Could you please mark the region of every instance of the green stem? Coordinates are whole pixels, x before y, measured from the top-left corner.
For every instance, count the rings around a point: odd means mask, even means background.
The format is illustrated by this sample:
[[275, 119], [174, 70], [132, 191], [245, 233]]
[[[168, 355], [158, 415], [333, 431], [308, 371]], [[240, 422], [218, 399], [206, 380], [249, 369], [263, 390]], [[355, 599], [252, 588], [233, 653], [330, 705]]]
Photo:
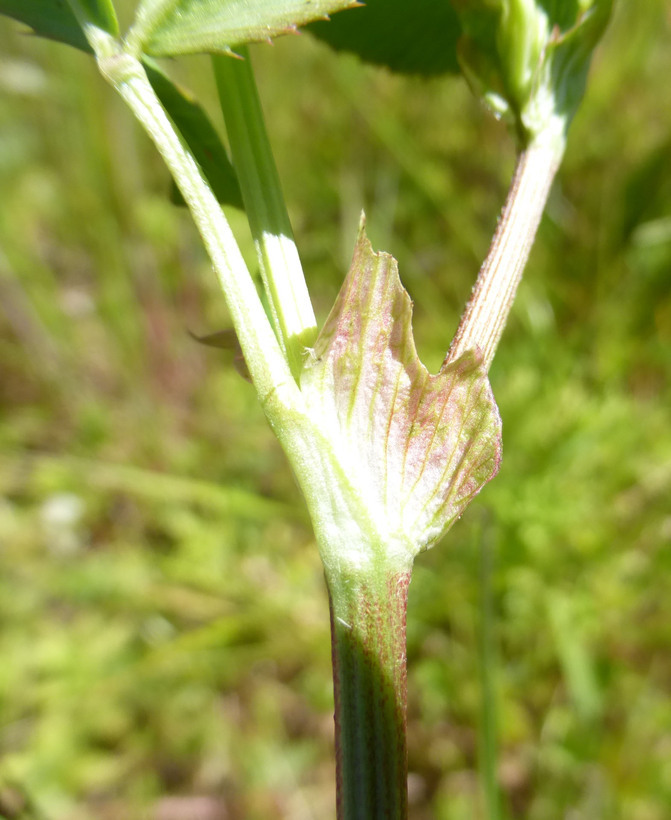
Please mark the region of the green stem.
[[172, 174], [192, 214], [220, 280], [235, 330], [249, 370], [271, 424], [279, 425], [288, 409], [299, 410], [301, 405], [299, 393], [287, 361], [268, 320], [256, 289], [225, 216], [193, 157], [178, 135], [164, 111], [139, 61], [121, 50], [118, 43], [111, 38], [105, 39], [99, 30], [96, 34], [96, 51], [101, 72], [123, 98], [154, 143]]
[[228, 56], [213, 56], [212, 61], [235, 166], [239, 179], [246, 211], [256, 248], [262, 277], [270, 305], [276, 332], [295, 376], [299, 375], [304, 363], [305, 350], [313, 345], [317, 332], [316, 321], [294, 239], [279, 179], [265, 125], [248, 49], [244, 47], [237, 49], [243, 59], [236, 60]]
[[332, 649], [334, 683], [337, 795], [337, 820], [403, 820], [407, 817], [406, 678], [406, 612], [410, 570], [386, 567], [373, 572], [327, 575], [331, 609]]
[[555, 140], [533, 142], [520, 153], [509, 192], [487, 256], [480, 270], [477, 280], [447, 356], [447, 361], [454, 361], [468, 350], [479, 349], [483, 356], [485, 367], [489, 368], [505, 325], [535, 237], [551, 186], [563, 154], [563, 142]]

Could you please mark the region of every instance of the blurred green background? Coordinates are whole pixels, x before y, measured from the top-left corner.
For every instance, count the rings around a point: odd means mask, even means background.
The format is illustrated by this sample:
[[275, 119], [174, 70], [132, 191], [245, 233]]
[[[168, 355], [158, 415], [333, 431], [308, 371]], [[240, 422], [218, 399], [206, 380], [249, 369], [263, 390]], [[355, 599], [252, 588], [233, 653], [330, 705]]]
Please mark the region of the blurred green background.
[[[169, 204], [167, 175], [149, 143], [86, 55], [20, 34], [18, 25], [0, 21], [0, 817], [39, 820], [240, 820], [325, 818], [334, 816], [331, 683], [327, 601], [317, 553], [300, 495], [247, 383], [238, 377], [227, 354], [199, 346], [189, 336], [229, 327], [224, 302], [187, 213]], [[532, 820], [666, 820], [671, 814], [671, 8], [666, 1], [622, 2], [601, 47], [514, 311], [490, 374], [505, 426], [503, 470], [438, 547], [419, 557], [411, 587], [408, 630], [410, 798], [415, 820], [486, 820], [480, 780], [482, 735], [496, 723], [504, 816]], [[323, 321], [347, 268], [360, 210], [365, 206], [375, 247], [393, 252], [414, 302], [419, 353], [433, 370], [439, 366], [486, 248], [513, 168], [514, 147], [506, 131], [479, 107], [462, 81], [400, 78], [335, 55], [305, 35], [254, 48], [253, 56], [272, 141], [318, 316]], [[190, 57], [173, 68], [217, 117], [208, 60]], [[229, 213], [248, 259], [254, 258], [243, 216]], [[488, 600], [494, 617], [489, 639], [483, 612]]]

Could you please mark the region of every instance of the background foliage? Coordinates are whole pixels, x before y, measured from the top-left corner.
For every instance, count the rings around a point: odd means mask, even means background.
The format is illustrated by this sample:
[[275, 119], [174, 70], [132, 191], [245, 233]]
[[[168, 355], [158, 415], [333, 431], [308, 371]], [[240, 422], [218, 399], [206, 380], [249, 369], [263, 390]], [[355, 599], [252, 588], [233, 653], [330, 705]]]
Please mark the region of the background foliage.
[[[239, 378], [225, 352], [201, 348], [189, 337], [228, 326], [222, 299], [188, 215], [168, 202], [169, 182], [153, 150], [84, 54], [22, 35], [6, 20], [0, 23], [0, 782], [1, 818], [100, 818], [321, 818], [333, 815], [331, 686], [327, 604], [320, 566], [301, 499], [249, 386]], [[515, 310], [491, 373], [504, 423], [504, 468], [440, 546], [419, 558], [411, 588], [408, 629], [412, 817], [445, 820], [485, 817], [478, 779], [481, 728], [497, 720], [503, 803], [510, 818], [664, 820], [671, 804], [671, 113], [669, 98], [671, 9], [664, 0], [620, 4], [597, 59]], [[486, 247], [513, 167], [512, 140], [476, 105], [462, 81], [403, 79], [334, 55], [306, 35], [255, 48], [254, 57], [272, 139], [317, 312], [323, 321], [346, 270], [361, 206], [366, 206], [373, 245], [394, 253], [415, 303], [415, 328], [421, 355], [434, 370], [439, 365]], [[177, 70], [203, 100], [215, 99], [206, 59], [188, 58]], [[490, 644], [481, 614], [488, 598], [495, 616]], [[494, 570], [483, 574], [480, 543]]]

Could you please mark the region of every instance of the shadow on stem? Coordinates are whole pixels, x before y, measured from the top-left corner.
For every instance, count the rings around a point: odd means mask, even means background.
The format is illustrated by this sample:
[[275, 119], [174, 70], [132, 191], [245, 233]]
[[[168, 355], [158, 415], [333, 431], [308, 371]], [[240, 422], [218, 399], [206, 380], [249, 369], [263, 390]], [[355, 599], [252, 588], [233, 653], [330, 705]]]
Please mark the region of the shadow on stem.
[[404, 820], [407, 816], [407, 757], [406, 734], [407, 697], [406, 654], [406, 612], [410, 573], [378, 568], [363, 580], [349, 576], [327, 577], [330, 600], [333, 668], [334, 676], [337, 795], [337, 820]]

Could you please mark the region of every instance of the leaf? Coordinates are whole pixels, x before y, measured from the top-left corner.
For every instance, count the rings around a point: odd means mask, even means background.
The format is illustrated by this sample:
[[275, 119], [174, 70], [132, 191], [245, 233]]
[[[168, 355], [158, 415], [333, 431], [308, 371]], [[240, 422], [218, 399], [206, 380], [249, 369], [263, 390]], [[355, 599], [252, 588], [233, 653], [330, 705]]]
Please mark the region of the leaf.
[[431, 376], [418, 358], [411, 330], [412, 302], [399, 281], [396, 261], [389, 254], [374, 253], [362, 227], [349, 273], [300, 379], [310, 416], [320, 419], [349, 478], [356, 484], [375, 520], [383, 527], [390, 544], [399, 539], [412, 544], [413, 553], [432, 545], [450, 526], [485, 483], [497, 473], [500, 459], [500, 418], [479, 355], [473, 350]]
[[[161, 103], [175, 124], [193, 154], [218, 201], [223, 204], [231, 205], [243, 209], [242, 198], [236, 174], [221, 139], [204, 110], [187, 91], [177, 86], [151, 59], [144, 59], [144, 66], [149, 80]], [[173, 201], [177, 204], [184, 204], [178, 188], [174, 186], [172, 195]]]
[[266, 41], [273, 37], [295, 31], [296, 27], [321, 19], [326, 19], [330, 14], [355, 5], [356, 0], [143, 0], [138, 9], [135, 22], [129, 34], [129, 40], [137, 44], [144, 53], [156, 56], [170, 56], [193, 53], [229, 53], [234, 46], [251, 42]]
[[188, 331], [191, 338], [200, 344], [210, 347], [233, 352], [233, 363], [236, 370], [245, 380], [251, 383], [251, 379], [237, 335], [233, 329], [227, 329], [202, 336], [197, 335], [190, 331]]
[[593, 0], [588, 10], [576, 16], [573, 25], [562, 30], [561, 34], [554, 37], [549, 47], [549, 60], [553, 86], [555, 90], [557, 109], [568, 119], [572, 118], [583, 97], [592, 53], [602, 36], [609, 21], [613, 5], [613, 0]]
[[384, 66], [396, 72], [429, 76], [460, 71], [457, 55], [457, 41], [461, 33], [459, 20], [451, 4], [445, 0], [411, 0], [366, 0], [366, 5], [337, 14], [332, 21], [312, 23], [307, 30], [336, 50], [354, 53], [366, 62]]
[[76, 18], [65, 0], [0, 0], [0, 13], [16, 20], [30, 27], [37, 35], [67, 44], [86, 52], [92, 51]]
[[522, 144], [526, 144], [545, 132], [564, 139], [569, 124], [582, 98], [592, 52], [604, 31], [610, 16], [613, 0], [453, 0], [464, 31], [458, 50], [463, 71], [476, 94], [482, 97], [497, 115], [504, 116], [514, 125]]

